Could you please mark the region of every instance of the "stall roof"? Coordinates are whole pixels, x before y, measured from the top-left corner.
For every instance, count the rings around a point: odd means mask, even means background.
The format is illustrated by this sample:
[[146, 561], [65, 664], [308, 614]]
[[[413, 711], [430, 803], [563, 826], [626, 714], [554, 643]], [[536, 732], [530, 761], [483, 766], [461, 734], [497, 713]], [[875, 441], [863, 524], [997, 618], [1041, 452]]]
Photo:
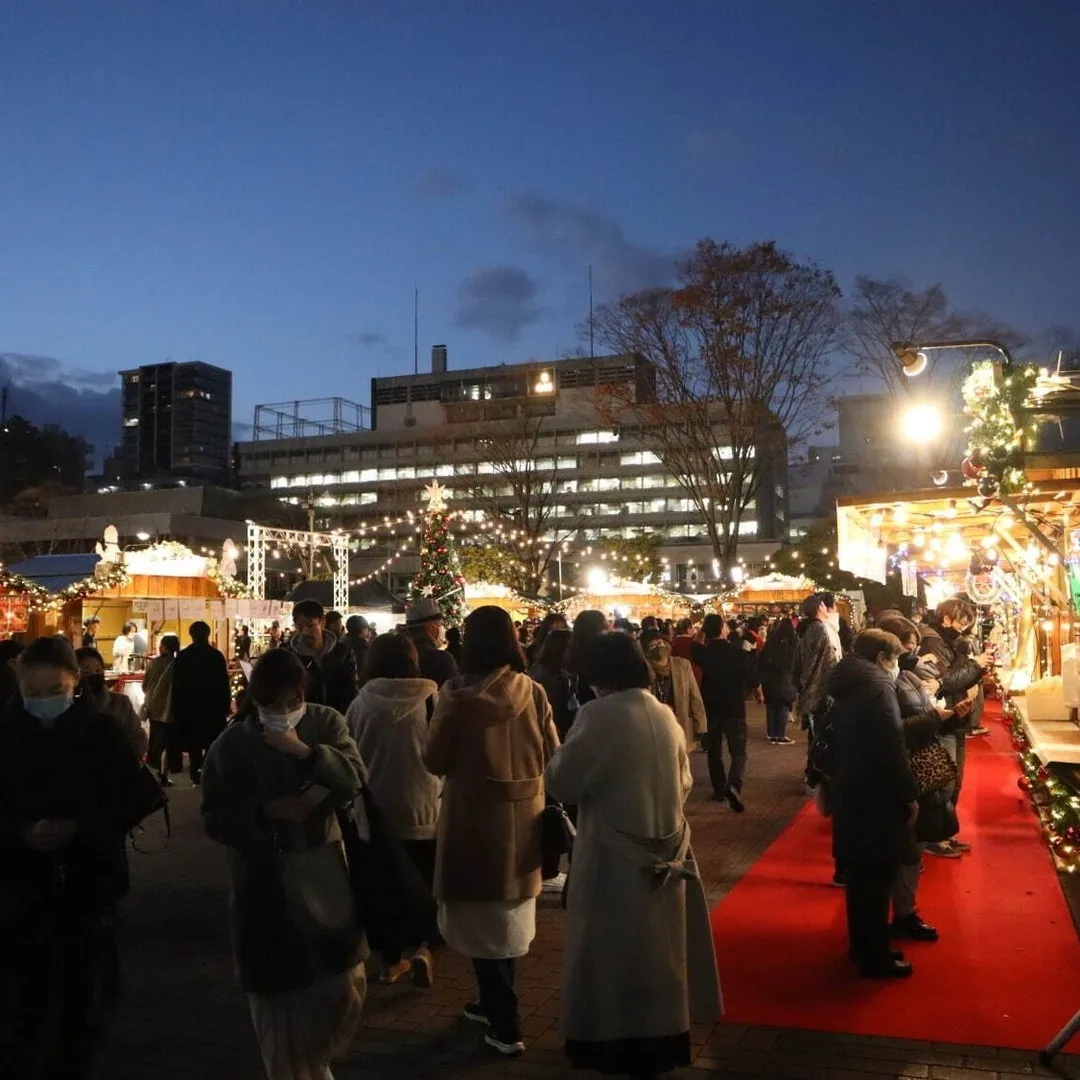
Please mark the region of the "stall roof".
[[40, 555], [6, 567], [10, 573], [19, 575], [54, 593], [93, 576], [101, 558], [96, 553], [76, 554]]

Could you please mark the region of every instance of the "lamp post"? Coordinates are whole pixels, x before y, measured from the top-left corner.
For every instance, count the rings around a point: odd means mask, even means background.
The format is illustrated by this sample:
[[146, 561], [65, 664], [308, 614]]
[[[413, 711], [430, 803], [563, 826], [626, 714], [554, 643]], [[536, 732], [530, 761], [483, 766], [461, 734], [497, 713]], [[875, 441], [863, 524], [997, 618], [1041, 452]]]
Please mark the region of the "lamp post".
[[908, 377], [916, 377], [924, 372], [928, 365], [927, 351], [943, 349], [956, 349], [989, 348], [1001, 353], [1007, 368], [1012, 367], [1013, 361], [1007, 346], [993, 340], [957, 340], [955, 341], [907, 342], [897, 342], [892, 344], [892, 349], [900, 363], [903, 374]]

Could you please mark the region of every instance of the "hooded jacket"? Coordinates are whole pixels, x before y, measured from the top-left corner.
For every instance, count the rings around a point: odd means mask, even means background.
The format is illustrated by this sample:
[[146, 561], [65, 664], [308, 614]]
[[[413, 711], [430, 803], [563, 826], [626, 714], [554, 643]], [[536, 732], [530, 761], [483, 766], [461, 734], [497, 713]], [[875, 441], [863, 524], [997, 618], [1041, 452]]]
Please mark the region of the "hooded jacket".
[[831, 801], [835, 851], [838, 859], [908, 864], [918, 860], [907, 819], [919, 791], [911, 771], [895, 684], [881, 666], [852, 655], [841, 660], [827, 679], [827, 692], [835, 701], [830, 713], [833, 762]]
[[402, 840], [432, 840], [436, 835], [442, 782], [425, 768], [421, 757], [438, 688], [433, 681], [422, 678], [378, 678], [367, 682], [349, 707], [346, 721], [369, 773], [368, 785], [394, 836]]
[[504, 666], [482, 676], [461, 676], [442, 687], [422, 755], [429, 772], [445, 778], [439, 819], [435, 885], [435, 897], [442, 902], [515, 902], [536, 897], [541, 891], [541, 817], [545, 804], [544, 769], [559, 743], [546, 691], [527, 676]]
[[326, 705], [344, 715], [358, 693], [358, 677], [355, 654], [346, 641], [340, 639], [332, 632], [324, 631], [322, 647], [317, 653], [300, 634], [294, 634], [289, 643], [289, 647], [299, 657], [307, 672], [308, 677], [307, 700], [314, 703]]

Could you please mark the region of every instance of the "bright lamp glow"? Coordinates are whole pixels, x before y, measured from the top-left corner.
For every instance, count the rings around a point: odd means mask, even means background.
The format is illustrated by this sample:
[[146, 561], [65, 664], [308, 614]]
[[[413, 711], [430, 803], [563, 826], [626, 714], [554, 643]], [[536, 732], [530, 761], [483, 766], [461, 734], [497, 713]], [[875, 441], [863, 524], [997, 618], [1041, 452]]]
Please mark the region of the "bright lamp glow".
[[744, 572], [742, 567], [736, 565], [731, 568], [730, 573], [732, 582], [737, 585], [742, 583], [744, 579]]
[[905, 410], [901, 418], [901, 429], [904, 436], [908, 439], [926, 441], [935, 439], [940, 436], [944, 423], [940, 409], [932, 405], [914, 405]]
[[599, 592], [606, 588], [609, 581], [609, 577], [606, 571], [598, 567], [592, 567], [587, 574], [587, 581], [589, 589], [594, 592]]
[[150, 540], [150, 533], [143, 531], [141, 531], [136, 534], [136, 538], [140, 541], [145, 542]]
[[539, 374], [534, 385], [534, 393], [539, 394], [549, 394], [554, 392], [554, 385], [551, 373], [548, 371], [544, 371]]

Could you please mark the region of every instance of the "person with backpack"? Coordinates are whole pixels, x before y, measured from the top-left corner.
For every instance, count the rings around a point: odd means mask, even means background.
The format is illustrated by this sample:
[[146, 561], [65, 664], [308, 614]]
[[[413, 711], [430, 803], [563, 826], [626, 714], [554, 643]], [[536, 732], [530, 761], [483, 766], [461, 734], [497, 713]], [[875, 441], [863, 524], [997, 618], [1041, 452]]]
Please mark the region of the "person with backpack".
[[115, 716], [101, 709], [92, 694], [77, 695], [80, 667], [71, 645], [61, 637], [47, 637], [33, 642], [19, 656], [16, 669], [20, 693], [0, 719], [0, 935], [3, 951], [0, 975], [0, 1060], [6, 1077], [84, 1077], [89, 1073], [100, 1038], [117, 996], [119, 963], [115, 929], [115, 906], [130, 888], [124, 837], [142, 817], [140, 763], [132, 752], [129, 737]]

